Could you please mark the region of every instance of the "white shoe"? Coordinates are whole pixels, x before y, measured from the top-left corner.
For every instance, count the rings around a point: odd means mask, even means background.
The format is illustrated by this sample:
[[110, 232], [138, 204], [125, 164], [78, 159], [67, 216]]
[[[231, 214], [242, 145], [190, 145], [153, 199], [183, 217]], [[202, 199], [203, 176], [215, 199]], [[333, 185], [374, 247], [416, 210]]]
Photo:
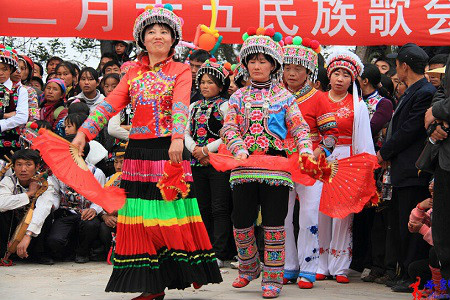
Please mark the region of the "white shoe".
[[237, 261], [233, 262], [230, 263], [232, 269], [238, 269], [239, 267], [239, 262]]
[[372, 269], [365, 268], [361, 274], [360, 278], [362, 279], [363, 278], [369, 275], [371, 270]]

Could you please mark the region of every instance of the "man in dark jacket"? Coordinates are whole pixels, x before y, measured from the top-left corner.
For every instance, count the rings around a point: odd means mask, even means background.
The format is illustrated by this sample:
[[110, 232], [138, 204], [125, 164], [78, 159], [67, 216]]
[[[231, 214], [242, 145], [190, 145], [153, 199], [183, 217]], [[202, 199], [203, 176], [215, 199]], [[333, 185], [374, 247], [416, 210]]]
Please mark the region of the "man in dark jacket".
[[433, 208], [432, 233], [435, 250], [441, 266], [442, 279], [450, 280], [450, 240], [448, 232], [450, 225], [450, 144], [450, 140], [445, 130], [449, 128], [450, 118], [450, 57], [446, 65], [446, 69], [443, 84], [443, 90], [439, 89], [434, 98], [432, 107], [427, 112], [425, 118], [425, 127], [428, 128], [434, 121], [439, 124], [436, 129], [432, 134], [430, 138], [437, 143], [436, 148], [437, 148], [438, 162], [434, 175], [434, 187]]
[[395, 260], [389, 260], [394, 256], [400, 265], [402, 272], [401, 282], [391, 283], [394, 291], [407, 292], [409, 283], [407, 273], [409, 264], [414, 261], [428, 256], [428, 245], [418, 234], [411, 234], [408, 230], [409, 213], [421, 201], [429, 196], [428, 187], [430, 176], [424, 173], [418, 174], [415, 164], [424, 147], [424, 142], [427, 136], [423, 123], [424, 116], [431, 103], [435, 89], [424, 77], [424, 73], [428, 58], [427, 54], [417, 45], [410, 43], [400, 48], [398, 54], [394, 54], [398, 78], [409, 87], [400, 99], [398, 106], [392, 118], [385, 143], [377, 154], [379, 163], [386, 168], [390, 164], [391, 172], [391, 180], [393, 187], [393, 195], [389, 214], [386, 251], [387, 269], [395, 269]]

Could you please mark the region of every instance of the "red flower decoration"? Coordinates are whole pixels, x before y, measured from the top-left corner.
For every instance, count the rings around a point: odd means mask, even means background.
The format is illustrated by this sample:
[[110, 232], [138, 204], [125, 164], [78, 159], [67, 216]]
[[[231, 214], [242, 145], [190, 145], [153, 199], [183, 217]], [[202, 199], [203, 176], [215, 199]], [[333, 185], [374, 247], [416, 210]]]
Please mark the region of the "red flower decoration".
[[260, 121], [262, 120], [264, 115], [263, 114], [260, 110], [253, 110], [251, 114], [251, 120], [254, 121]]
[[269, 147], [269, 141], [266, 136], [259, 136], [256, 141], [256, 142], [260, 147], [264, 149]]
[[257, 123], [253, 123], [250, 127], [250, 133], [255, 135], [256, 134], [261, 134], [263, 132], [264, 128], [261, 124]]
[[244, 139], [245, 145], [246, 143], [247, 148], [251, 148], [253, 144], [254, 145], [255, 144], [255, 140], [253, 136], [248, 136]]
[[200, 137], [206, 136], [207, 132], [204, 128], [199, 128], [197, 131], [197, 135]]
[[207, 117], [206, 119], [205, 115], [201, 115], [198, 119], [197, 122], [201, 124], [205, 124], [207, 121]]
[[3, 143], [4, 147], [11, 147], [12, 145], [13, 144], [9, 141], [4, 141]]
[[215, 139], [213, 138], [209, 138], [208, 141], [208, 143], [211, 143], [215, 141]]
[[283, 144], [281, 140], [277, 139], [276, 139], [274, 143], [275, 147], [279, 150], [282, 150], [283, 148]]

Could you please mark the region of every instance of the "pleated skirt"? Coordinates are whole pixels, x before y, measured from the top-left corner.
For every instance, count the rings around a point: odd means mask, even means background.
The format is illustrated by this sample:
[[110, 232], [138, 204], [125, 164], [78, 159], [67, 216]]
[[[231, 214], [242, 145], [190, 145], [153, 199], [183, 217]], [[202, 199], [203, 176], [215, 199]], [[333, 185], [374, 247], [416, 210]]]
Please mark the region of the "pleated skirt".
[[163, 168], [165, 161], [169, 159], [168, 151], [171, 142], [170, 137], [145, 140], [130, 140], [125, 156], [121, 186], [127, 192], [127, 198], [124, 207], [119, 210], [113, 271], [106, 288], [106, 292], [142, 292], [155, 294], [162, 292], [165, 288], [174, 289], [183, 289], [191, 286], [193, 282], [203, 285], [210, 283], [220, 283], [222, 279], [209, 238], [201, 217], [196, 198], [193, 193], [192, 175], [188, 155], [183, 154], [183, 166], [185, 173], [185, 181], [191, 184], [191, 190], [188, 196], [184, 199], [179, 198], [173, 201], [164, 201], [156, 184], [163, 174]]

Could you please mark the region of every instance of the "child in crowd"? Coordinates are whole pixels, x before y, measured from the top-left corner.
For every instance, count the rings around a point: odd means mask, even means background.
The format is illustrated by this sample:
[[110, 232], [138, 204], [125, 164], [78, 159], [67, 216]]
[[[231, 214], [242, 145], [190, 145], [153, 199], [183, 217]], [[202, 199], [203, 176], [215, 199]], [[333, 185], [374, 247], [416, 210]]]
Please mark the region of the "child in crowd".
[[97, 71], [91, 67], [86, 67], [81, 70], [80, 74], [80, 78], [79, 85], [82, 91], [82, 92], [75, 96], [69, 99], [69, 103], [77, 99], [78, 99], [86, 103], [92, 112], [96, 107], [96, 106], [104, 100], [104, 97], [97, 88], [99, 84], [99, 77]]
[[229, 183], [229, 172], [217, 172], [209, 163], [208, 152], [216, 152], [222, 143], [219, 132], [223, 125], [224, 120], [228, 110], [228, 88], [230, 84], [229, 71], [226, 67], [228, 64], [220, 64], [207, 60], [197, 72], [196, 84], [203, 97], [189, 106], [189, 117], [185, 133], [186, 148], [192, 153], [193, 157], [191, 161], [192, 171], [197, 199], [201, 215], [216, 255], [219, 267], [223, 267], [223, 262], [228, 255], [227, 243], [231, 234], [231, 191]]
[[[98, 142], [94, 140], [89, 142], [90, 149], [89, 153], [86, 157], [86, 162], [95, 166], [101, 169], [105, 173], [107, 170], [106, 164], [106, 160], [108, 157], [108, 151]], [[87, 119], [88, 115], [83, 114], [79, 113], [72, 113], [68, 114], [64, 121], [65, 131], [65, 136], [71, 135], [75, 135], [85, 120]]]
[[[66, 95], [67, 95], [66, 99], [68, 99], [74, 96], [78, 93], [78, 89], [76, 87], [77, 79], [77, 75], [76, 70], [73, 64], [69, 62], [60, 62], [56, 67], [54, 72], [56, 73], [56, 77], [63, 80], [66, 88]], [[50, 77], [50, 72], [49, 75]]]
[[[128, 141], [130, 129], [131, 129], [131, 121], [133, 117], [134, 113], [133, 107], [130, 102], [120, 113], [116, 115], [111, 118], [108, 124], [108, 134], [114, 137], [123, 141]], [[114, 73], [110, 73], [102, 78], [104, 92], [106, 97], [110, 94], [119, 83], [120, 81], [119, 75]]]
[[58, 123], [67, 115], [67, 109], [64, 105], [64, 101], [66, 93], [66, 87], [64, 81], [58, 78], [56, 78], [48, 81], [45, 87], [44, 92], [44, 98], [40, 106], [40, 120], [48, 121], [51, 125], [53, 131], [58, 131], [57, 128]]

